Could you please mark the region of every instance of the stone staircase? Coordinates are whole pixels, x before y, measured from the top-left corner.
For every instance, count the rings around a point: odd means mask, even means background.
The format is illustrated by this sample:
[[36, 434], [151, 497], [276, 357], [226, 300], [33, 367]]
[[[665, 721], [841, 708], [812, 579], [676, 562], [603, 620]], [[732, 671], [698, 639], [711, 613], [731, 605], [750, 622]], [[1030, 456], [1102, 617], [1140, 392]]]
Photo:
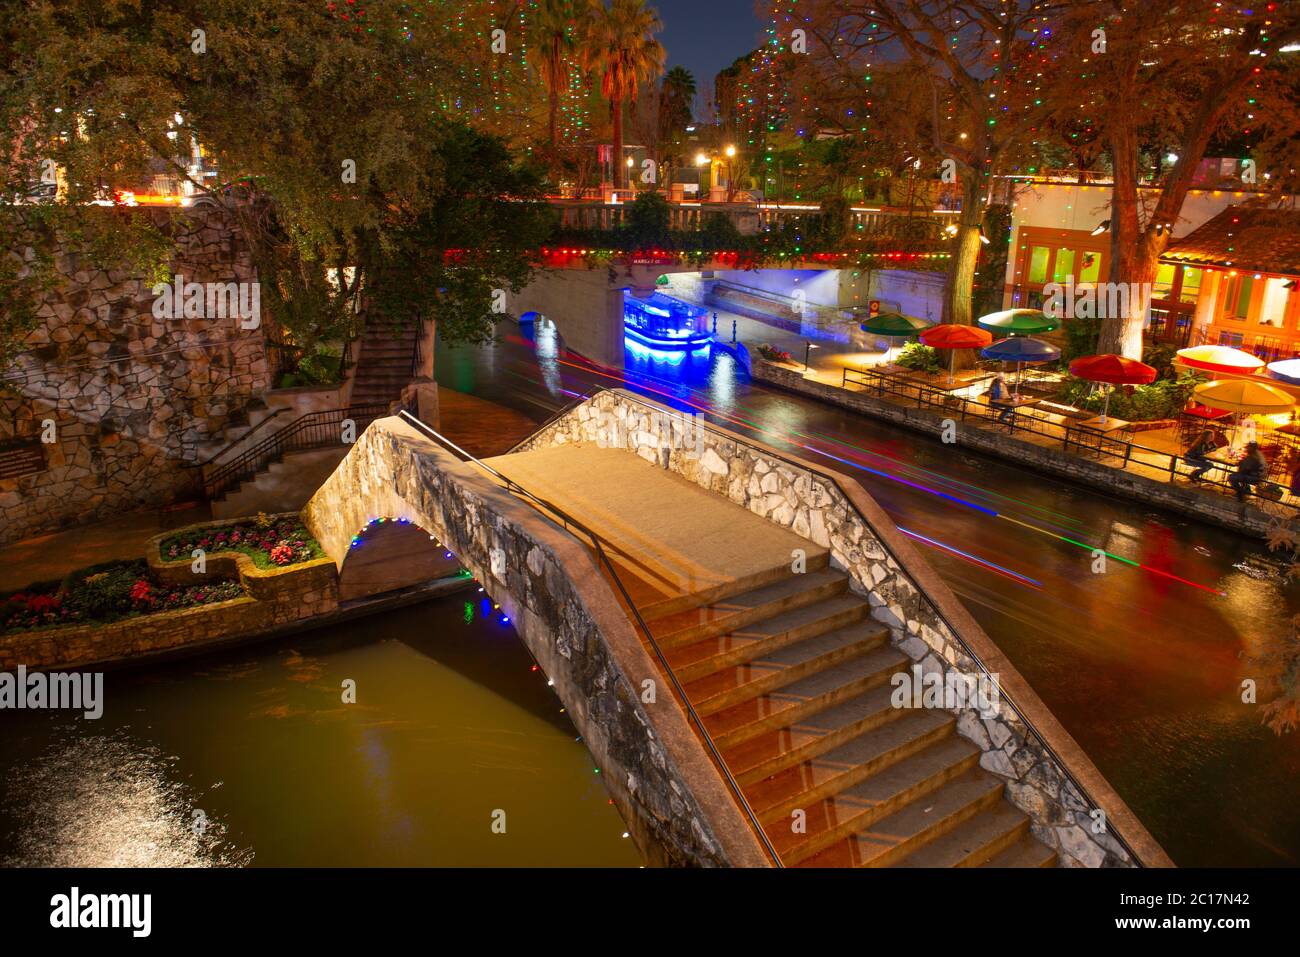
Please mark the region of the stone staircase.
[[888, 630], [870, 617], [870, 604], [849, 592], [847, 575], [828, 568], [825, 552], [809, 556], [807, 572], [798, 575], [781, 565], [702, 595], [675, 596], [649, 602], [639, 610], [785, 865], [817, 867], [1046, 867], [1056, 864], [1055, 854], [1029, 834], [1029, 819], [1003, 798], [1003, 781], [979, 767], [980, 749], [955, 733], [957, 719], [945, 710], [893, 708], [891, 676], [911, 669], [911, 659], [890, 644]]
[[351, 399], [352, 405], [366, 405], [374, 403], [391, 403], [398, 399], [402, 390], [412, 379], [415, 358], [421, 331], [416, 324], [400, 325], [371, 317], [367, 322], [359, 344], [358, 358], [355, 365]]

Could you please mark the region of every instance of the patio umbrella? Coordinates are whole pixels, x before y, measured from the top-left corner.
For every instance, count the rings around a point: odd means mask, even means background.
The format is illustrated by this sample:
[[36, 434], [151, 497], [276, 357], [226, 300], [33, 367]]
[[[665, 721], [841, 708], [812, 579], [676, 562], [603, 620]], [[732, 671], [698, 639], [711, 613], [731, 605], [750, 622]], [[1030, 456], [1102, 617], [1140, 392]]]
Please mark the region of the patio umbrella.
[[[1158, 374], [1155, 368], [1135, 360], [1114, 354], [1103, 354], [1077, 358], [1070, 363], [1069, 370], [1072, 375], [1088, 381], [1109, 384], [1147, 384], [1153, 382]], [[1103, 424], [1106, 420], [1111, 389], [1106, 389], [1103, 411], [1100, 419]]]
[[913, 338], [921, 331], [930, 328], [933, 324], [923, 320], [916, 319], [897, 313], [881, 313], [860, 324], [860, 329], [870, 334], [889, 337], [890, 341], [890, 352], [892, 352], [894, 338]]
[[980, 353], [984, 358], [1016, 363], [1017, 371], [1016, 394], [1019, 395], [1020, 371], [1023, 365], [1053, 361], [1060, 358], [1060, 350], [1046, 342], [1026, 336], [1017, 336], [1002, 339], [983, 349]]
[[1242, 414], [1288, 412], [1294, 407], [1295, 401], [1292, 396], [1277, 387], [1244, 379], [1228, 379], [1208, 382], [1197, 386], [1193, 394], [1198, 401], [1213, 408], [1237, 413], [1234, 425], [1234, 438], [1231, 447], [1235, 450], [1239, 445], [1239, 436], [1237, 432]]
[[1289, 359], [1269, 363], [1266, 368], [1270, 375], [1274, 378], [1292, 385], [1300, 385], [1300, 359]]
[[954, 377], [955, 359], [955, 351], [959, 349], [974, 349], [986, 347], [992, 342], [992, 334], [982, 329], [965, 324], [947, 323], [933, 326], [921, 332], [919, 338], [925, 344], [934, 348], [950, 350], [950, 371], [948, 380], [951, 385]]
[[976, 320], [979, 326], [992, 332], [1007, 335], [1029, 335], [1055, 330], [1059, 325], [1059, 321], [1046, 315], [1042, 310], [1019, 308], [988, 314]]
[[1250, 374], [1263, 366], [1264, 362], [1256, 356], [1245, 351], [1224, 346], [1210, 345], [1202, 345], [1178, 350], [1177, 357], [1180, 363], [1186, 367], [1214, 372], [1237, 374]]

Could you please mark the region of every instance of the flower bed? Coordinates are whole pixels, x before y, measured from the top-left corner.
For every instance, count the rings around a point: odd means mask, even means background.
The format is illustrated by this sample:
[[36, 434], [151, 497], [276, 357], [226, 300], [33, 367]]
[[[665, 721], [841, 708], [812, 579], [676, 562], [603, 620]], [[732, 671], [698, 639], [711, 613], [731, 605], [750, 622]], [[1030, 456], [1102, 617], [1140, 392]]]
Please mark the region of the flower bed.
[[320, 558], [324, 551], [296, 516], [267, 517], [264, 513], [255, 518], [222, 525], [208, 524], [186, 528], [163, 539], [159, 546], [160, 558], [165, 562], [190, 562], [196, 548], [208, 553], [231, 551], [247, 555], [257, 568], [265, 569], [290, 566]]
[[39, 584], [9, 596], [0, 605], [0, 634], [64, 625], [108, 623], [124, 619], [229, 600], [244, 595], [244, 589], [238, 582], [221, 581], [196, 585], [159, 584], [150, 578], [147, 562], [138, 560], [111, 562], [85, 568], [69, 574], [62, 582]]
[[790, 353], [779, 349], [767, 343], [763, 343], [758, 346], [758, 350], [761, 356], [766, 360], [770, 362], [781, 363], [793, 363], [793, 359]]

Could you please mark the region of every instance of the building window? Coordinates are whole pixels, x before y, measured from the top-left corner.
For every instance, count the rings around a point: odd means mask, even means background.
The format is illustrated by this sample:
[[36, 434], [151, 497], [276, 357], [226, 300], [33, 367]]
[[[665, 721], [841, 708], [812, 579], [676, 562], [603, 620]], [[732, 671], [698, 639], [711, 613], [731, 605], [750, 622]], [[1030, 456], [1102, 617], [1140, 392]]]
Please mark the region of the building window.
[[1097, 282], [1099, 278], [1101, 259], [1101, 254], [1090, 251], [1082, 251], [1081, 256], [1081, 262], [1078, 280], [1080, 284]]
[[1219, 345], [1236, 348], [1240, 348], [1243, 342], [1243, 334], [1239, 333], [1226, 332], [1220, 332], [1219, 341]]
[[1040, 246], [1031, 246], [1028, 274], [1026, 281], [1031, 284], [1043, 285], [1047, 280], [1047, 270], [1050, 251], [1048, 247]]
[[1203, 273], [1202, 269], [1183, 266], [1183, 278], [1180, 298], [1180, 302], [1193, 304], [1198, 300]]
[[1249, 313], [1254, 283], [1253, 277], [1243, 275], [1237, 275], [1228, 277], [1225, 292], [1223, 318], [1239, 321], [1244, 321]]

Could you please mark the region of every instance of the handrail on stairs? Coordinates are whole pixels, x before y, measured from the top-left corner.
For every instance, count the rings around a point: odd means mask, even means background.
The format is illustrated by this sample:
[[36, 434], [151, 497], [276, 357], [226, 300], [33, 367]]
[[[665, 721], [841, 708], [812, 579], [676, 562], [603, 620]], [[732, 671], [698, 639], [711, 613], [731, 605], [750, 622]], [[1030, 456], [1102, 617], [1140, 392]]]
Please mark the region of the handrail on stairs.
[[358, 427], [355, 434], [359, 435], [370, 422], [387, 414], [389, 407], [387, 403], [372, 403], [306, 413], [248, 448], [238, 456], [206, 476], [203, 481], [205, 493], [209, 500], [214, 500], [289, 452], [323, 448], [341, 442], [341, 436], [337, 430], [331, 430], [329, 426], [341, 426], [344, 421], [352, 419]]
[[531, 501], [560, 520], [566, 531], [573, 535], [576, 529], [589, 539], [599, 560], [608, 571], [637, 624], [645, 636], [714, 760], [735, 800], [753, 828], [764, 848], [777, 867], [785, 867], [780, 856], [731, 772], [701, 718], [694, 708], [653, 634], [634, 603], [615, 566], [606, 553], [605, 544], [616, 550], [613, 542], [607, 542], [596, 532], [558, 506], [538, 496], [465, 450], [405, 410], [400, 410], [398, 414], [426, 434], [499, 480], [507, 490]]

